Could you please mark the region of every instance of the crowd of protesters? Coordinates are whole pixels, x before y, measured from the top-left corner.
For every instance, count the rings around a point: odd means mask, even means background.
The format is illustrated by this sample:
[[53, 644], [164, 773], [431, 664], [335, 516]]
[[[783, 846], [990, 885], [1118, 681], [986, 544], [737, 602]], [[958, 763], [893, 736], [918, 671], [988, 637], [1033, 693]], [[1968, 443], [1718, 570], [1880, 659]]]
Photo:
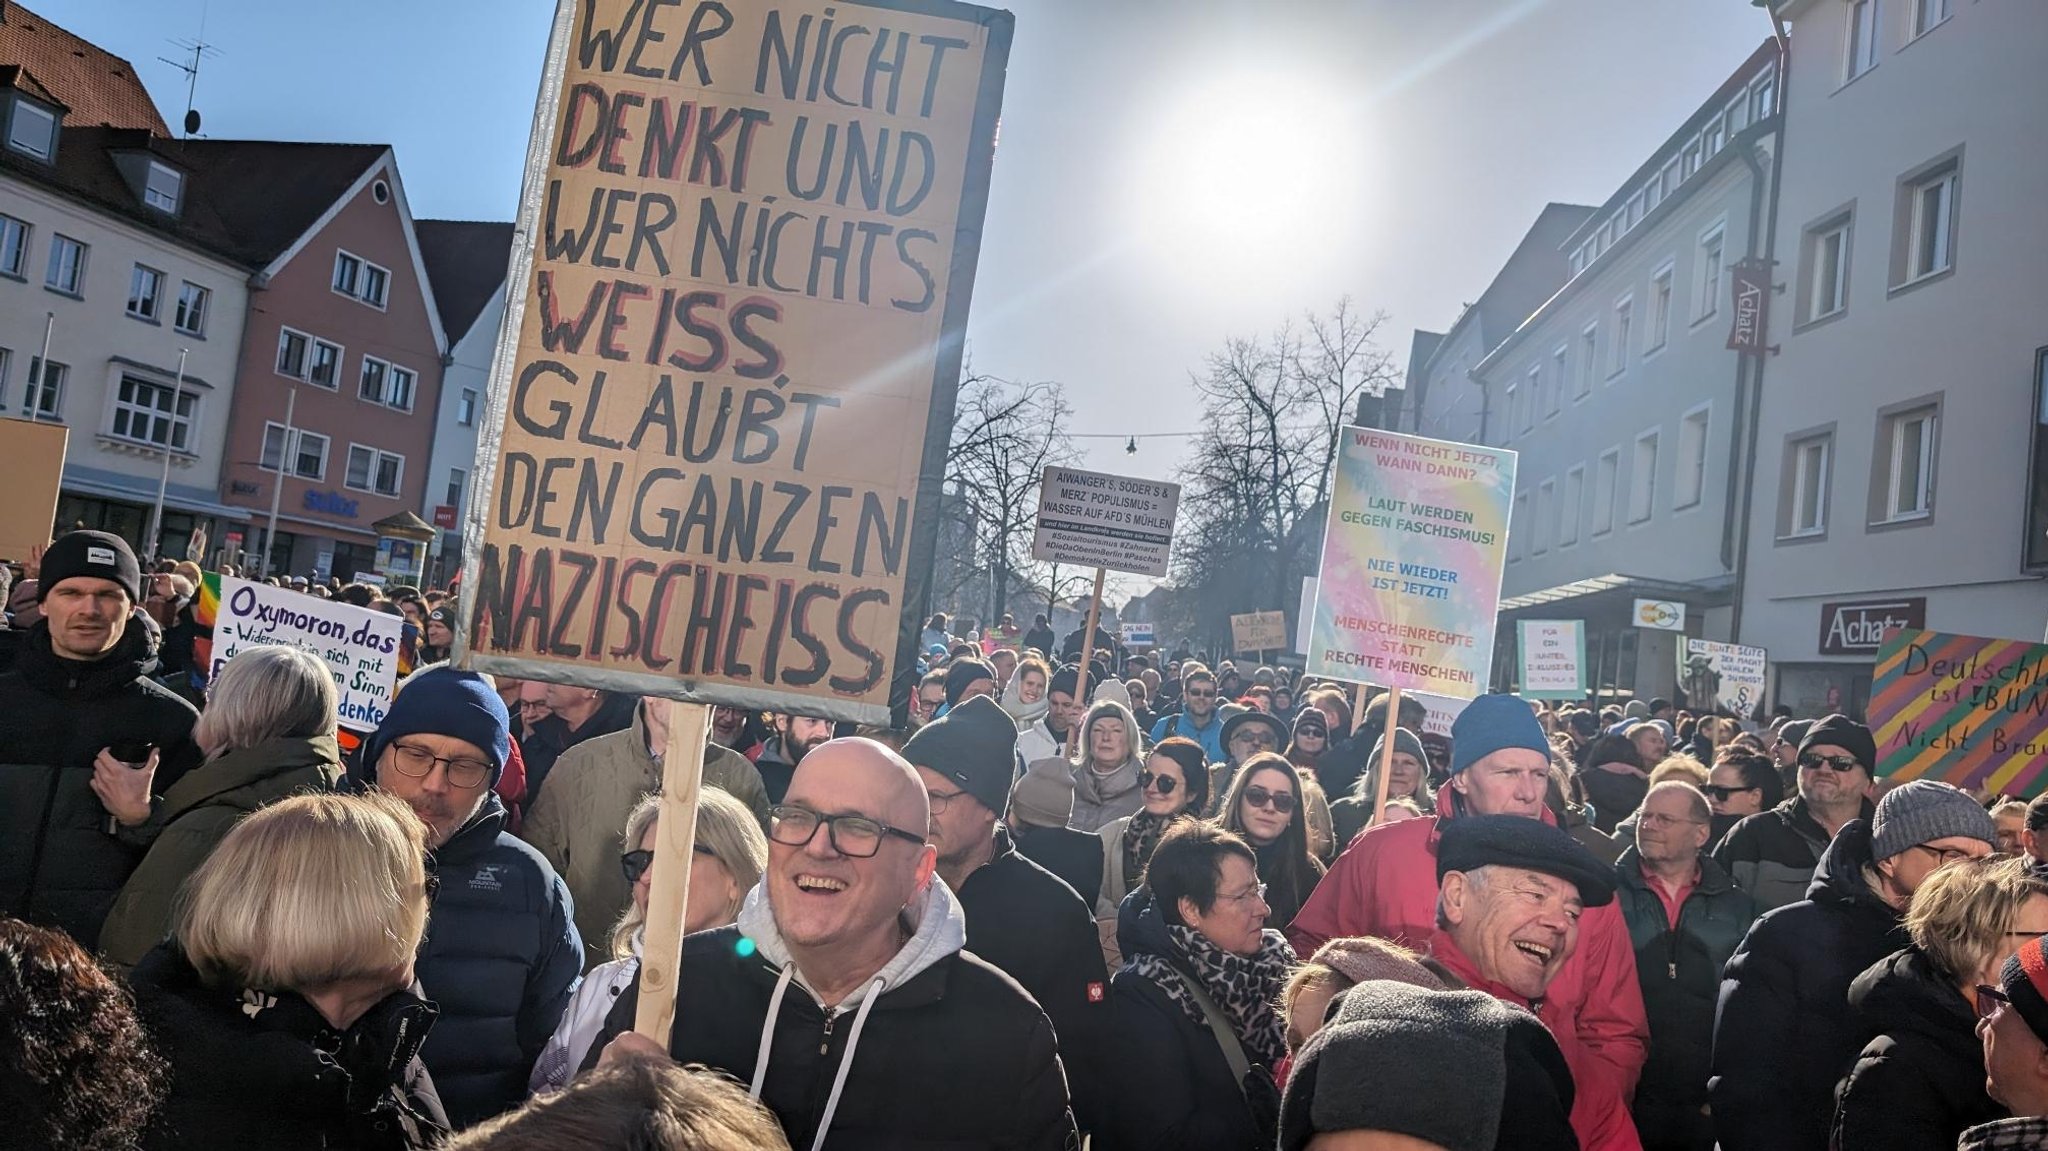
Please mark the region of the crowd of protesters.
[[1845, 715], [1757, 722], [1651, 699], [1597, 709], [1484, 694], [1445, 724], [1416, 699], [1373, 698], [1276, 668], [1124, 650], [1113, 637], [1001, 622], [959, 637], [943, 615], [929, 620], [905, 729], [855, 728], [811, 716], [712, 710], [673, 1029], [663, 1041], [634, 1031], [673, 703], [446, 667], [462, 624], [453, 595], [295, 577], [280, 585], [408, 618], [423, 657], [373, 732], [338, 730], [335, 686], [324, 662], [290, 647], [253, 648], [212, 669], [195, 663], [197, 567], [148, 572], [116, 536], [73, 531], [9, 578], [0, 712], [0, 1148], [1095, 1148], [1099, 1151], [1379, 1148], [1796, 1151], [2048, 1147], [2048, 805], [1879, 779], [1872, 733]]

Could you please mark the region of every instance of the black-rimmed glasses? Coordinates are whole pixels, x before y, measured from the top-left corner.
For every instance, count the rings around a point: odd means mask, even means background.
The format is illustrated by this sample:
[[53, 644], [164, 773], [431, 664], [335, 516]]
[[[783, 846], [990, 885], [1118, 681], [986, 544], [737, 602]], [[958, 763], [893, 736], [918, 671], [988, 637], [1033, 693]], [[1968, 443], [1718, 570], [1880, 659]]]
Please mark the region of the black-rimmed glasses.
[[393, 766], [402, 774], [411, 778], [422, 779], [430, 775], [435, 764], [445, 765], [448, 779], [453, 786], [461, 788], [472, 788], [483, 782], [491, 773], [491, 764], [468, 757], [438, 757], [422, 746], [394, 741], [391, 748]]
[[877, 853], [884, 838], [892, 836], [922, 847], [926, 842], [926, 838], [860, 815], [827, 816], [806, 808], [790, 805], [777, 805], [769, 809], [769, 839], [786, 846], [801, 847], [810, 844], [820, 827], [825, 827], [833, 851], [852, 858], [871, 858]]

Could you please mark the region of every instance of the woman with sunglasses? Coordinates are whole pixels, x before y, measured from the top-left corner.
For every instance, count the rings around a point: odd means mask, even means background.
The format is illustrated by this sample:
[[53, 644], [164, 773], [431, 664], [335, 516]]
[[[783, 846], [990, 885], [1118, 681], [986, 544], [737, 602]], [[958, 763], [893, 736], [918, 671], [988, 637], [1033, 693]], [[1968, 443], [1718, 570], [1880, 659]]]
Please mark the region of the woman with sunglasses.
[[[610, 960], [588, 972], [572, 997], [555, 1032], [534, 1065], [529, 1088], [536, 1094], [561, 1090], [581, 1066], [616, 999], [637, 977], [659, 827], [660, 794], [651, 794], [640, 801], [628, 817], [618, 864], [631, 890], [631, 904], [609, 934]], [[709, 786], [700, 791], [695, 844], [684, 916], [684, 933], [689, 934], [735, 923], [744, 895], [758, 883], [767, 861], [767, 840], [748, 806], [721, 790]]]
[[1259, 878], [1266, 887], [1267, 928], [1285, 928], [1323, 877], [1324, 867], [1311, 851], [1303, 800], [1304, 784], [1295, 767], [1279, 754], [1267, 752], [1248, 760], [1233, 781], [1222, 806], [1222, 827], [1246, 840], [1255, 852]]
[[2024, 859], [1992, 857], [1955, 862], [1933, 872], [1913, 895], [1904, 922], [1912, 944], [1876, 963], [1852, 983], [1848, 998], [1852, 1019], [1870, 1039], [1839, 1089], [1831, 1145], [1873, 1151], [1953, 1146], [1965, 1128], [2006, 1117], [2008, 1113], [1986, 1094], [1983, 1055], [1975, 1024], [1998, 1008], [1996, 986], [2001, 968], [2026, 940], [2048, 933], [2048, 880], [2033, 873]]
[[1155, 848], [1167, 830], [1182, 820], [1198, 818], [1208, 803], [1208, 776], [1203, 749], [1193, 739], [1169, 737], [1153, 747], [1139, 776], [1144, 805], [1138, 813], [1111, 821], [1098, 831], [1104, 850], [1103, 886], [1097, 902], [1097, 917], [1113, 922], [1126, 895], [1140, 885]]
[[1284, 754], [1301, 772], [1312, 775], [1316, 770], [1318, 758], [1329, 748], [1329, 725], [1322, 712], [1309, 707], [1293, 717], [1290, 739]]

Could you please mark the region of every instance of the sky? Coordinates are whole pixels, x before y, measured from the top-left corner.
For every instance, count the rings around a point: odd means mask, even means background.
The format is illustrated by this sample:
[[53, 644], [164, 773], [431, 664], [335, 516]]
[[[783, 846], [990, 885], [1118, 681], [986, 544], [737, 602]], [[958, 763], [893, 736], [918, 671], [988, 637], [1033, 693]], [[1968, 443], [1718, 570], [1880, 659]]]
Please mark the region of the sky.
[[[1012, 0], [1016, 21], [989, 212], [968, 335], [973, 369], [1008, 378], [1061, 381], [1076, 413], [1071, 429], [1096, 469], [1170, 480], [1198, 423], [1189, 376], [1231, 336], [1253, 336], [1342, 299], [1386, 317], [1378, 342], [1403, 365], [1413, 328], [1443, 330], [1477, 297], [1547, 200], [1600, 204], [1769, 33], [1766, 17], [1742, 0]], [[31, 0], [27, 7], [133, 62], [174, 130], [186, 110], [186, 73], [158, 58], [190, 55], [173, 42], [202, 38], [218, 52], [202, 63], [195, 100], [206, 136], [392, 143], [416, 218], [511, 219], [554, 0]], [[1127, 436], [1157, 435], [1128, 455]]]

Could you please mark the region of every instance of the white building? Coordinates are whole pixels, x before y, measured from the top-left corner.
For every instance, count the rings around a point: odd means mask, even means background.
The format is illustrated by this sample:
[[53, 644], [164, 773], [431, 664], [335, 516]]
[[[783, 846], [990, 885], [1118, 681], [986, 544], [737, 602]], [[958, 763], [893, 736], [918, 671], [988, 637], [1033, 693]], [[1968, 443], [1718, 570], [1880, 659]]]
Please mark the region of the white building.
[[417, 220], [415, 226], [422, 257], [450, 347], [437, 414], [421, 517], [442, 529], [433, 546], [427, 582], [444, 587], [461, 565], [461, 524], [478, 454], [478, 437], [488, 380], [505, 306], [505, 286], [514, 228], [511, 223], [432, 220]]

